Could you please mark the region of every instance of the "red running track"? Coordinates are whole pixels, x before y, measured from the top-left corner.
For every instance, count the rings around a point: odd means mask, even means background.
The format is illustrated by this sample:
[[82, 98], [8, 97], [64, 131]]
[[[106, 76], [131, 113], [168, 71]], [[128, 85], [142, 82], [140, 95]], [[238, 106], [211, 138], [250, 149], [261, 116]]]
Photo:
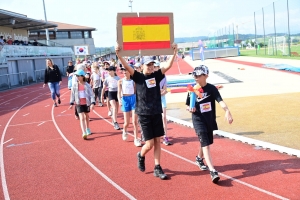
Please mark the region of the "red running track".
[[[1, 105], [0, 128], [2, 132], [0, 153], [1, 171], [1, 199], [144, 199], [300, 199], [300, 188], [298, 184], [300, 180], [300, 159], [283, 154], [256, 148], [252, 146], [220, 137], [215, 137], [215, 141], [211, 148], [212, 154], [216, 168], [220, 173], [221, 179], [218, 185], [212, 183], [208, 171], [202, 171], [193, 163], [199, 147], [199, 143], [192, 129], [173, 123], [168, 123], [169, 136], [175, 145], [169, 146], [162, 146], [162, 166], [170, 179], [163, 181], [153, 176], [153, 150], [146, 157], [146, 172], [140, 172], [137, 168], [136, 154], [140, 148], [134, 146], [132, 136], [126, 141], [121, 140], [121, 131], [114, 130], [107, 115], [107, 107], [96, 107], [94, 111], [90, 113], [92, 134], [85, 142], [81, 137], [79, 121], [74, 119], [74, 110], [68, 110], [70, 92], [64, 87], [61, 91], [62, 104], [55, 109], [52, 105], [48, 88], [43, 89], [39, 84], [0, 93]], [[121, 126], [123, 125], [121, 112], [118, 119]]]

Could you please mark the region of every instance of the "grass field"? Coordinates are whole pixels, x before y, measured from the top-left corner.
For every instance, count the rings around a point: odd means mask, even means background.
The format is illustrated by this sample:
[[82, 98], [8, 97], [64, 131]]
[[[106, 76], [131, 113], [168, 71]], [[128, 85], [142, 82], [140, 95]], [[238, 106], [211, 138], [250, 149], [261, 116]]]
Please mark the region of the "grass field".
[[[268, 48], [260, 48], [260, 50], [257, 50], [257, 55], [255, 49], [240, 49], [240, 56], [248, 56], [259, 57], [274, 58], [287, 59], [291, 59], [300, 60], [300, 56], [287, 56], [282, 55], [282, 52], [278, 50], [277, 53], [277, 55], [267, 55], [268, 53]], [[291, 52], [296, 52], [300, 55], [300, 45], [292, 45], [291, 48]]]

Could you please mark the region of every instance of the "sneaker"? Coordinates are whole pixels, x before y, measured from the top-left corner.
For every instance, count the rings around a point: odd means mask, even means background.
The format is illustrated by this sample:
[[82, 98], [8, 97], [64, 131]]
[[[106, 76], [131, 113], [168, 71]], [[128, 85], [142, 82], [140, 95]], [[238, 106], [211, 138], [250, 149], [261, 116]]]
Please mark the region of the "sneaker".
[[127, 133], [123, 128], [122, 138], [125, 142], [127, 139]]
[[114, 122], [114, 129], [116, 130], [120, 130], [120, 128], [117, 122]]
[[204, 164], [203, 160], [205, 159], [203, 158], [199, 158], [201, 157], [196, 156], [196, 161], [195, 162], [201, 170], [206, 171], [204, 170], [208, 170], [208, 167]]
[[216, 184], [219, 180], [221, 178], [218, 176], [218, 172], [216, 171], [210, 171], [211, 179], [212, 177], [212, 182]]
[[134, 145], [137, 147], [141, 147], [142, 145], [140, 140], [139, 139], [135, 139], [134, 141]]
[[141, 153], [139, 151], [137, 154], [138, 163], [138, 167], [140, 171], [144, 172], [145, 170], [145, 157], [143, 157], [139, 154]]
[[54, 103], [54, 107], [58, 107], [56, 103]]
[[163, 137], [163, 144], [167, 145], [165, 146], [172, 145], [172, 144], [168, 139], [168, 137]]
[[112, 116], [112, 112], [110, 111], [108, 111], [108, 116]]
[[90, 128], [87, 128], [86, 131], [87, 135], [91, 135], [91, 133]]
[[97, 105], [100, 107], [104, 106], [103, 105], [101, 102]]
[[87, 135], [88, 134], [84, 133], [83, 132], [82, 137], [85, 141], [87, 139]]
[[59, 97], [58, 100], [58, 104], [61, 104], [61, 101]]
[[156, 165], [154, 169], [154, 176], [157, 177], [158, 177], [162, 180], [163, 180], [167, 179], [167, 175], [165, 174], [164, 173], [160, 165]]

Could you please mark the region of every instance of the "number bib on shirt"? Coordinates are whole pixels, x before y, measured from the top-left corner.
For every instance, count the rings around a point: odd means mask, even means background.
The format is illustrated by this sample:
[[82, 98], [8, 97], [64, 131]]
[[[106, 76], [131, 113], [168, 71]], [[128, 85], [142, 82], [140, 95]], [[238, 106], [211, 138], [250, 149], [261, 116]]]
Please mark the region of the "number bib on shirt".
[[86, 98], [86, 95], [84, 90], [82, 91], [78, 91], [79, 93], [79, 98]]
[[207, 103], [200, 104], [200, 109], [201, 113], [208, 112], [212, 110], [211, 106], [211, 102], [207, 102]]
[[156, 82], [155, 78], [153, 78], [145, 80], [146, 83], [148, 88], [151, 88], [156, 87]]

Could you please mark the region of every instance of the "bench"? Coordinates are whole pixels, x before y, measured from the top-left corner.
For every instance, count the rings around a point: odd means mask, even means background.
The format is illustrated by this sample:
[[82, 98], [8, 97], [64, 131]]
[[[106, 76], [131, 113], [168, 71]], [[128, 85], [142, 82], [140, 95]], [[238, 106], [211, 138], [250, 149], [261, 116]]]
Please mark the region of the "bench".
[[297, 52], [291, 52], [291, 56], [300, 56]]

